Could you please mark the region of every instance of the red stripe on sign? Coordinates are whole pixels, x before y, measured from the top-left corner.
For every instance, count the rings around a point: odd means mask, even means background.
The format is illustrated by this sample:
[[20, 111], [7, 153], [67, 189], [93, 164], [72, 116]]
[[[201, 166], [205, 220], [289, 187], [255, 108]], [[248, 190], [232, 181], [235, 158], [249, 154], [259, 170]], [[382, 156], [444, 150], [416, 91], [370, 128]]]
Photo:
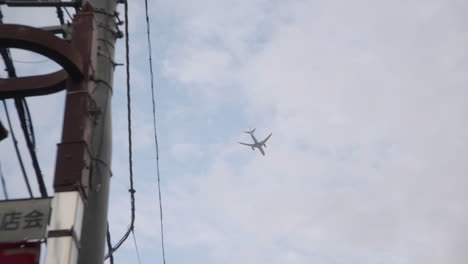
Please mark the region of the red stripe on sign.
[[0, 264], [39, 264], [40, 254], [40, 242], [22, 242], [20, 243], [0, 243]]

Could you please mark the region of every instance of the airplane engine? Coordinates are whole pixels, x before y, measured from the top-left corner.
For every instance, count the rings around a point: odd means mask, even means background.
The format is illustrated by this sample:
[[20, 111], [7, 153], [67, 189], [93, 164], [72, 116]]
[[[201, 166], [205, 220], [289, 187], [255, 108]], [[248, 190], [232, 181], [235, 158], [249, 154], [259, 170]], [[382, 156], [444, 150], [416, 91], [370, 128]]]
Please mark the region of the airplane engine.
[[262, 145], [266, 148], [267, 147], [266, 144], [264, 144]]

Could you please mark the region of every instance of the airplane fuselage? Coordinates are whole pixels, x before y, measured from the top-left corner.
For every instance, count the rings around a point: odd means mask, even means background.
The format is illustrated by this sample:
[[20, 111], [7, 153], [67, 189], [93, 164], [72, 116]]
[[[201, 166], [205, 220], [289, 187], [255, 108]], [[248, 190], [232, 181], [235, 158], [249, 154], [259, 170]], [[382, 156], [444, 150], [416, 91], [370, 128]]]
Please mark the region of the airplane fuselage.
[[263, 149], [263, 145], [259, 143], [255, 136], [252, 134], [254, 133], [250, 134], [254, 142], [254, 147], [257, 148], [258, 148], [262, 155], [265, 155], [265, 153]]
[[253, 134], [255, 130], [254, 128], [253, 130], [244, 132], [250, 134], [253, 141], [253, 144], [251, 144], [240, 142], [238, 143], [251, 147], [253, 151], [256, 148], [258, 148], [262, 155], [265, 155], [265, 151], [264, 151], [263, 147], [266, 147], [266, 142], [270, 137], [272, 134], [272, 133], [266, 138], [263, 140], [259, 142]]

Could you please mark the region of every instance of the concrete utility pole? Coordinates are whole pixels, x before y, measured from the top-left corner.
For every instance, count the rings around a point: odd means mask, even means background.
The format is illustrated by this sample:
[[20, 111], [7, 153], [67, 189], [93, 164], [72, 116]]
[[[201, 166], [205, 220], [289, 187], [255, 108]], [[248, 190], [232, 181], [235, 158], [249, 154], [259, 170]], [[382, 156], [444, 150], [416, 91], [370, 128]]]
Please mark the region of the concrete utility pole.
[[96, 84], [95, 91], [91, 95], [93, 100], [96, 104], [98, 113], [97, 118], [91, 139], [90, 151], [94, 161], [91, 168], [91, 181], [87, 205], [84, 214], [81, 247], [79, 252], [78, 263], [83, 264], [100, 264], [104, 262], [104, 253], [107, 225], [107, 219], [110, 183], [111, 171], [111, 153], [112, 149], [111, 118], [111, 100], [113, 83], [114, 61], [114, 45], [118, 35], [115, 15], [117, 0], [89, 0], [95, 11], [98, 33], [98, 52], [95, 79]]
[[[0, 99], [15, 98], [30, 96], [44, 95], [66, 89], [66, 98], [63, 130], [61, 142], [58, 146], [54, 185], [54, 196], [52, 202], [52, 212], [49, 224], [45, 264], [102, 264], [104, 260], [104, 251], [106, 235], [110, 177], [111, 177], [111, 107], [112, 85], [114, 66], [114, 43], [121, 33], [117, 30], [115, 12], [117, 0], [90, 0], [82, 2], [82, 7], [77, 13], [72, 24], [71, 40], [68, 42], [53, 35], [54, 29], [40, 29], [22, 25], [0, 25], [0, 49], [17, 48], [33, 51], [45, 56], [61, 65], [64, 69], [50, 74], [4, 79], [0, 79]], [[0, 3], [15, 6], [60, 6], [66, 3], [59, 1], [0, 1]], [[58, 28], [70, 34], [68, 25]], [[73, 1], [66, 4], [74, 5], [83, 1]]]
[[[97, 41], [94, 46], [89, 47], [89, 54], [97, 52], [97, 57], [90, 56], [91, 60], [89, 64], [92, 72], [89, 79], [82, 82], [80, 87], [75, 87], [72, 81], [68, 81], [67, 95], [62, 140], [58, 147], [55, 178], [54, 183], [55, 192], [46, 255], [46, 264], [62, 264], [66, 263], [75, 264], [102, 264], [104, 260], [104, 253], [107, 225], [107, 218], [111, 171], [111, 103], [114, 63], [114, 48], [115, 40], [119, 35], [115, 20], [116, 0], [91, 0], [84, 2], [82, 11], [92, 13], [93, 19], [94, 37]], [[90, 22], [82, 17], [87, 15], [82, 12], [75, 18], [72, 39], [72, 45], [76, 36], [75, 28]], [[82, 45], [75, 48], [81, 49]]]

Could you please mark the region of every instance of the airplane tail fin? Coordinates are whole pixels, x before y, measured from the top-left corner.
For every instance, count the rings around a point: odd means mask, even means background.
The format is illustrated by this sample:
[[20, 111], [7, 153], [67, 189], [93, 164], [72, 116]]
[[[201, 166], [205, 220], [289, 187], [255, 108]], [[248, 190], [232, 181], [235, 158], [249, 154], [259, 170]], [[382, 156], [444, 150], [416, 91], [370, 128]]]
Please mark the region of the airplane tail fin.
[[249, 131], [245, 131], [245, 133], [249, 134], [253, 134], [254, 133], [256, 129], [255, 128]]

